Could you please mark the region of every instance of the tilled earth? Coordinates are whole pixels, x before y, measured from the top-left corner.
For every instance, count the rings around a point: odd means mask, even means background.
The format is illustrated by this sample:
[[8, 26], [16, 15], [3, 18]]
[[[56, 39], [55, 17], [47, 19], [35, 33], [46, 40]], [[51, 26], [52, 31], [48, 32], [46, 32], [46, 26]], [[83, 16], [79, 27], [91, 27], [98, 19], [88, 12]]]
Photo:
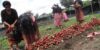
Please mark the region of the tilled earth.
[[[56, 46], [55, 45], [45, 50], [100, 50], [100, 35], [95, 36], [95, 39], [94, 40], [90, 40], [86, 37], [88, 32], [86, 33], [87, 32], [83, 33], [77, 36], [73, 37], [68, 40], [64, 39], [64, 42], [63, 42]], [[100, 33], [100, 32], [99, 31], [99, 33]]]
[[[89, 32], [90, 31], [87, 31], [81, 34], [71, 38], [67, 40], [68, 39], [64, 38], [64, 42], [63, 42], [58, 45], [53, 45], [51, 46], [47, 49], [44, 50], [100, 50], [100, 35], [95, 36], [95, 39], [94, 40], [90, 40], [86, 37]], [[0, 47], [2, 47], [1, 45]], [[23, 48], [22, 50], [24, 50]], [[99, 33], [100, 33], [100, 32], [99, 31]]]

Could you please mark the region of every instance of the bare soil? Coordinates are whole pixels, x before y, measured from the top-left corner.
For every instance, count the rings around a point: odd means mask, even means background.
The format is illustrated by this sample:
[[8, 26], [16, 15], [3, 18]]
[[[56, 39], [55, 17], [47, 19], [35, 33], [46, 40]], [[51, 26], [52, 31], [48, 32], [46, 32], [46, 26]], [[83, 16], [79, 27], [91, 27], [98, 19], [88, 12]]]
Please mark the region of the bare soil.
[[[56, 46], [55, 45], [50, 47], [51, 48], [45, 49], [48, 50], [100, 50], [100, 35], [95, 36], [95, 39], [94, 40], [90, 40], [86, 37], [89, 32], [87, 31], [77, 36], [73, 37], [68, 40], [64, 39], [64, 42], [63, 42]], [[100, 33], [100, 32], [99, 31], [99, 33]]]

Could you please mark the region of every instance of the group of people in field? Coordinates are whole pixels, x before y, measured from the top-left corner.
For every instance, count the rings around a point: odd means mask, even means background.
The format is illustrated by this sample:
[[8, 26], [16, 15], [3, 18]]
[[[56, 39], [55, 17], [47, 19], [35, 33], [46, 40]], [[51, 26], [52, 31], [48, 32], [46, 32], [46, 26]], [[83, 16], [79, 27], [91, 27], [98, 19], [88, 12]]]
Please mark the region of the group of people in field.
[[33, 45], [32, 47], [33, 42], [37, 41], [40, 37], [39, 32], [38, 26], [35, 18], [31, 12], [29, 11], [24, 13], [18, 17], [18, 15], [15, 9], [11, 8], [11, 3], [8, 1], [4, 1], [3, 4], [2, 4], [5, 9], [1, 11], [1, 15], [2, 21], [5, 26], [6, 32], [5, 30], [6, 34], [5, 34], [7, 37], [8, 42], [10, 49], [10, 50], [14, 50], [14, 46], [16, 46], [16, 49], [19, 50], [20, 50], [18, 44], [19, 43], [23, 40], [24, 40], [25, 46], [25, 50], [33, 50]]
[[[61, 9], [61, 7], [60, 7], [56, 4], [52, 7], [53, 11], [54, 23], [55, 26], [57, 27], [61, 27], [63, 19], [65, 20], [63, 21], [68, 21], [69, 19], [67, 15], [66, 10]], [[75, 6], [73, 6], [75, 10], [75, 13], [76, 19], [79, 24], [83, 22], [84, 20], [84, 14], [82, 8], [82, 4], [81, 6], [80, 2], [76, 1], [72, 4]]]
[[[18, 15], [15, 9], [11, 8], [11, 3], [8, 1], [4, 1], [3, 4], [2, 4], [5, 9], [1, 11], [1, 15], [2, 21], [5, 26], [6, 30], [6, 34], [9, 46], [10, 46], [10, 50], [13, 50], [13, 45], [15, 45], [17, 50], [19, 50], [19, 48], [18, 43], [22, 40], [24, 40], [25, 46], [25, 50], [33, 50], [34, 49], [32, 45], [33, 42], [37, 41], [40, 37], [38, 26], [35, 18], [31, 12], [30, 11], [26, 12], [18, 17]], [[54, 19], [54, 25], [57, 27], [61, 27], [62, 26], [62, 22], [64, 18], [64, 21], [68, 21], [69, 19], [64, 9], [63, 11], [58, 5], [54, 4], [53, 8], [52, 6], [53, 12], [52, 11], [53, 15], [52, 15]], [[76, 1], [74, 3], [75, 12], [77, 21], [80, 23], [82, 23], [84, 20], [84, 14], [82, 10], [82, 6]], [[11, 33], [12, 32], [14, 33]]]

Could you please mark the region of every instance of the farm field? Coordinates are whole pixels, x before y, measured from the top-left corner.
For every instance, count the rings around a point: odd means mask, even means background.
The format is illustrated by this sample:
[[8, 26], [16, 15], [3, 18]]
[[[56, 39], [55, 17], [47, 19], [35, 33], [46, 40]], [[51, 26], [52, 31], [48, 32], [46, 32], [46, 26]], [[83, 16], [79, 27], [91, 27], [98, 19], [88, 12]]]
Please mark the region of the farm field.
[[[53, 45], [51, 46], [47, 49], [44, 50], [100, 50], [100, 46], [99, 48], [100, 44], [99, 41], [100, 43], [100, 35], [96, 36], [94, 40], [92, 41], [88, 40], [86, 37], [87, 33], [89, 32], [93, 32], [92, 28], [91, 30], [88, 30], [84, 32], [81, 32], [83, 33], [77, 36], [75, 36], [67, 40], [65, 38], [64, 42], [63, 42], [56, 46], [57, 45]], [[75, 17], [71, 17], [69, 21], [68, 22], [64, 22], [63, 24], [63, 28], [61, 30], [60, 28], [56, 28], [53, 24], [53, 22], [49, 22], [48, 24], [48, 21], [46, 25], [40, 25], [39, 28], [41, 34], [41, 38], [45, 37], [44, 36], [49, 34], [50, 35], [55, 35], [52, 33], [59, 32], [63, 29], [69, 27], [74, 24], [77, 23]], [[8, 47], [6, 38], [3, 33], [5, 32], [3, 30], [0, 34], [1, 34], [0, 37], [0, 50], [8, 50]], [[93, 15], [86, 15], [85, 18], [85, 22], [89, 22], [91, 19], [91, 18], [95, 16], [95, 17], [100, 18], [100, 14], [95, 14]], [[95, 30], [98, 32], [100, 32], [100, 26], [95, 26]], [[23, 42], [21, 42], [20, 44], [21, 48], [23, 46]]]

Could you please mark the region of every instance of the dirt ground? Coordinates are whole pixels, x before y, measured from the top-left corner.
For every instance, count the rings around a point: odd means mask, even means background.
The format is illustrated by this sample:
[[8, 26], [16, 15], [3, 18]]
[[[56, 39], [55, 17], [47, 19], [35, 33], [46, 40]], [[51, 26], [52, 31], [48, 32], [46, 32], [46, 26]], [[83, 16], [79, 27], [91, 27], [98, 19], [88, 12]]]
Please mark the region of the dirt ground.
[[[59, 44], [58, 46], [53, 46], [45, 50], [100, 50], [100, 35], [95, 36], [95, 39], [94, 40], [90, 40], [86, 37], [88, 32], [86, 32], [79, 35], [74, 37], [72, 37], [72, 38], [68, 40], [64, 39], [64, 42]], [[100, 32], [99, 31], [99, 33], [100, 33]]]
[[[87, 32], [81, 33], [81, 34], [71, 38], [67, 40], [66, 38], [63, 40], [65, 41], [56, 46], [54, 45], [51, 46], [47, 49], [44, 50], [100, 50], [100, 35], [95, 36], [95, 39], [91, 41], [92, 40], [90, 40], [86, 37], [89, 32], [90, 31], [85, 31]], [[99, 32], [100, 34], [100, 31]], [[22, 50], [23, 50], [23, 49], [22, 48]]]

